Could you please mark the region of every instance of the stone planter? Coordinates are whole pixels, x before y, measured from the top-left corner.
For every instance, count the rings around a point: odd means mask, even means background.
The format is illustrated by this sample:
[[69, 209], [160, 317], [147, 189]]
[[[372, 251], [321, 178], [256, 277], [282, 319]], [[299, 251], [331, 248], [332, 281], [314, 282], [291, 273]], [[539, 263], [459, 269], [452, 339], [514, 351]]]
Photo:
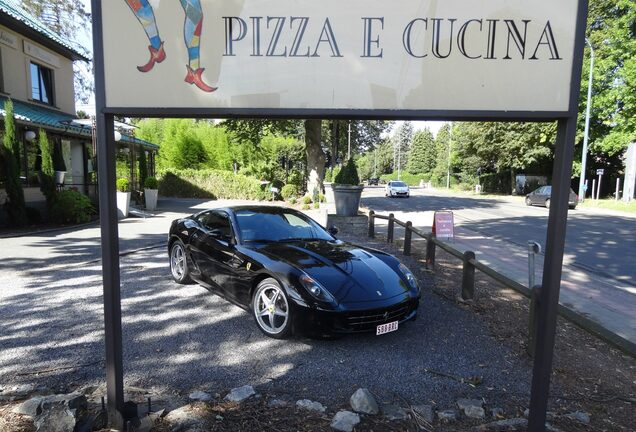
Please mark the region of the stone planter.
[[54, 174], [54, 180], [56, 185], [60, 185], [64, 184], [65, 180], [66, 171], [55, 171]]
[[130, 200], [131, 194], [130, 192], [119, 192], [119, 190], [116, 194], [117, 203], [118, 219], [122, 219], [128, 216], [130, 204]]
[[144, 189], [145, 206], [146, 210], [152, 211], [156, 210], [157, 204], [158, 194], [158, 190], [156, 189]]
[[343, 185], [335, 184], [331, 185], [334, 194], [334, 198], [336, 209], [336, 214], [340, 216], [357, 216], [362, 191], [364, 186]]

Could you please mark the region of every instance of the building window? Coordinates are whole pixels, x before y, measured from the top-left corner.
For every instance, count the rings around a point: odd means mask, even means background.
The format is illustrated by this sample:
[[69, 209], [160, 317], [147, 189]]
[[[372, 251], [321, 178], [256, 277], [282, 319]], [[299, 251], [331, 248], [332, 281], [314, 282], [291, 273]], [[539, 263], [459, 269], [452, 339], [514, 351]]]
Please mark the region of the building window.
[[32, 99], [49, 105], [53, 105], [53, 74], [52, 70], [37, 64], [31, 62], [30, 67], [31, 81], [32, 95]]

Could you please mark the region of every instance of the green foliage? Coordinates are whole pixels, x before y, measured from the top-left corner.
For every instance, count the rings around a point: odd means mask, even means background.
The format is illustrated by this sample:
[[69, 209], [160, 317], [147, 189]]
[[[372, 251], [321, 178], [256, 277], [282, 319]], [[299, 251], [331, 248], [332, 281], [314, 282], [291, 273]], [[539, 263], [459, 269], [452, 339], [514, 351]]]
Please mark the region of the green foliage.
[[298, 195], [299, 191], [297, 186], [292, 184], [288, 184], [284, 186], [283, 186], [280, 193], [283, 198], [287, 200]]
[[315, 203], [319, 203], [320, 201], [320, 193], [318, 188], [316, 187], [315, 187], [312, 192], [312, 201]]
[[303, 204], [301, 208], [303, 210], [309, 210], [311, 208], [309, 204]]
[[335, 184], [350, 185], [359, 185], [360, 181], [355, 162], [352, 158], [347, 163], [340, 171], [335, 177], [334, 182]]
[[304, 195], [302, 199], [303, 204], [304, 204], [308, 205], [312, 203], [312, 198], [308, 195]]
[[8, 203], [7, 210], [12, 222], [16, 226], [24, 226], [27, 221], [26, 209], [23, 188], [20, 180], [19, 157], [19, 144], [16, 139], [12, 100], [8, 99], [5, 103], [4, 107], [5, 113], [4, 124], [3, 147], [3, 157], [5, 165], [6, 181], [5, 187], [7, 195]]
[[146, 177], [145, 181], [144, 182], [144, 188], [149, 189], [158, 189], [158, 182], [156, 178], [154, 177]]
[[142, 148], [141, 147], [138, 158], [139, 172], [139, 184], [144, 185], [145, 185], [145, 182], [148, 175], [148, 165], [146, 155], [146, 151]]
[[324, 194], [320, 193], [322, 194], [319, 194], [319, 199], [321, 203], [322, 203], [326, 202], [326, 198]]
[[292, 198], [289, 198], [288, 202], [293, 205], [295, 205], [297, 203], [297, 199], [294, 197], [290, 197]]
[[412, 174], [423, 173], [431, 173], [435, 167], [436, 159], [436, 152], [434, 138], [430, 130], [426, 128], [415, 133], [408, 158], [407, 171]]
[[41, 222], [41, 214], [39, 210], [35, 208], [31, 207], [26, 207], [26, 209], [25, 209], [28, 222], [29, 225], [33, 225], [38, 224]]
[[320, 203], [318, 202], [314, 202], [313, 206], [315, 210], [316, 209], [319, 209], [320, 207]]
[[[426, 183], [430, 178], [430, 174], [411, 174], [407, 172], [401, 172], [400, 181], [402, 181], [410, 186], [419, 186], [421, 180], [424, 180]], [[393, 180], [398, 180], [397, 172], [386, 174], [380, 177], [381, 181], [386, 182]]]
[[90, 221], [92, 216], [95, 212], [89, 198], [80, 192], [73, 190], [65, 190], [56, 194], [50, 210], [50, 216], [53, 221], [60, 224], [73, 223], [85, 223]]
[[130, 192], [130, 181], [126, 178], [118, 178], [116, 181], [116, 187], [117, 191], [122, 192]]
[[236, 199], [267, 200], [271, 198], [270, 193], [261, 186], [259, 179], [226, 171], [212, 170], [172, 170], [164, 172], [159, 178], [159, 191], [162, 196], [187, 198]]
[[39, 144], [41, 156], [40, 188], [40, 189], [45, 197], [47, 203], [47, 207], [50, 208], [53, 202], [56, 192], [55, 177], [54, 179], [55, 174], [53, 164], [53, 153], [46, 132], [40, 128], [39, 133]]
[[407, 166], [411, 146], [413, 139], [414, 129], [412, 124], [410, 121], [406, 121], [399, 125], [393, 137], [393, 147], [394, 153], [393, 158], [394, 164], [394, 170], [398, 170], [398, 163], [401, 171]]

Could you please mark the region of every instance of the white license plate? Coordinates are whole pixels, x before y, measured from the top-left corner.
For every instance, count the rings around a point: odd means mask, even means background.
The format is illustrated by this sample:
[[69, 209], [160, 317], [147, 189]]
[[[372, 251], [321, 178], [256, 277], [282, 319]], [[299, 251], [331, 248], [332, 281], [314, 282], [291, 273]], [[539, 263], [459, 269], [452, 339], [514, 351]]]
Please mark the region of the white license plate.
[[395, 331], [398, 329], [398, 321], [395, 321], [390, 323], [379, 325], [378, 324], [376, 331], [376, 335], [380, 335]]

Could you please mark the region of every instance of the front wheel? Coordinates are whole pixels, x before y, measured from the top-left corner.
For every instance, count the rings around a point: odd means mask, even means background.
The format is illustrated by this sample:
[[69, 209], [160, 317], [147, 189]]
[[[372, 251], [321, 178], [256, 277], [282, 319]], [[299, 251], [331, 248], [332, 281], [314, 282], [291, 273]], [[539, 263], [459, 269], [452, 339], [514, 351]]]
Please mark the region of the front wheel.
[[289, 301], [286, 294], [278, 282], [274, 278], [269, 278], [262, 281], [258, 286], [254, 293], [252, 301], [252, 311], [256, 322], [261, 331], [270, 337], [278, 339], [285, 339], [291, 335], [292, 327], [292, 313]]
[[532, 202], [530, 198], [528, 196], [527, 198], [526, 196], [525, 201], [526, 206], [531, 206]]
[[184, 244], [179, 240], [175, 240], [170, 249], [170, 268], [173, 279], [180, 284], [188, 284], [192, 282], [189, 273], [185, 248]]
[[545, 206], [548, 210], [550, 207], [550, 199], [547, 199], [545, 202]]

